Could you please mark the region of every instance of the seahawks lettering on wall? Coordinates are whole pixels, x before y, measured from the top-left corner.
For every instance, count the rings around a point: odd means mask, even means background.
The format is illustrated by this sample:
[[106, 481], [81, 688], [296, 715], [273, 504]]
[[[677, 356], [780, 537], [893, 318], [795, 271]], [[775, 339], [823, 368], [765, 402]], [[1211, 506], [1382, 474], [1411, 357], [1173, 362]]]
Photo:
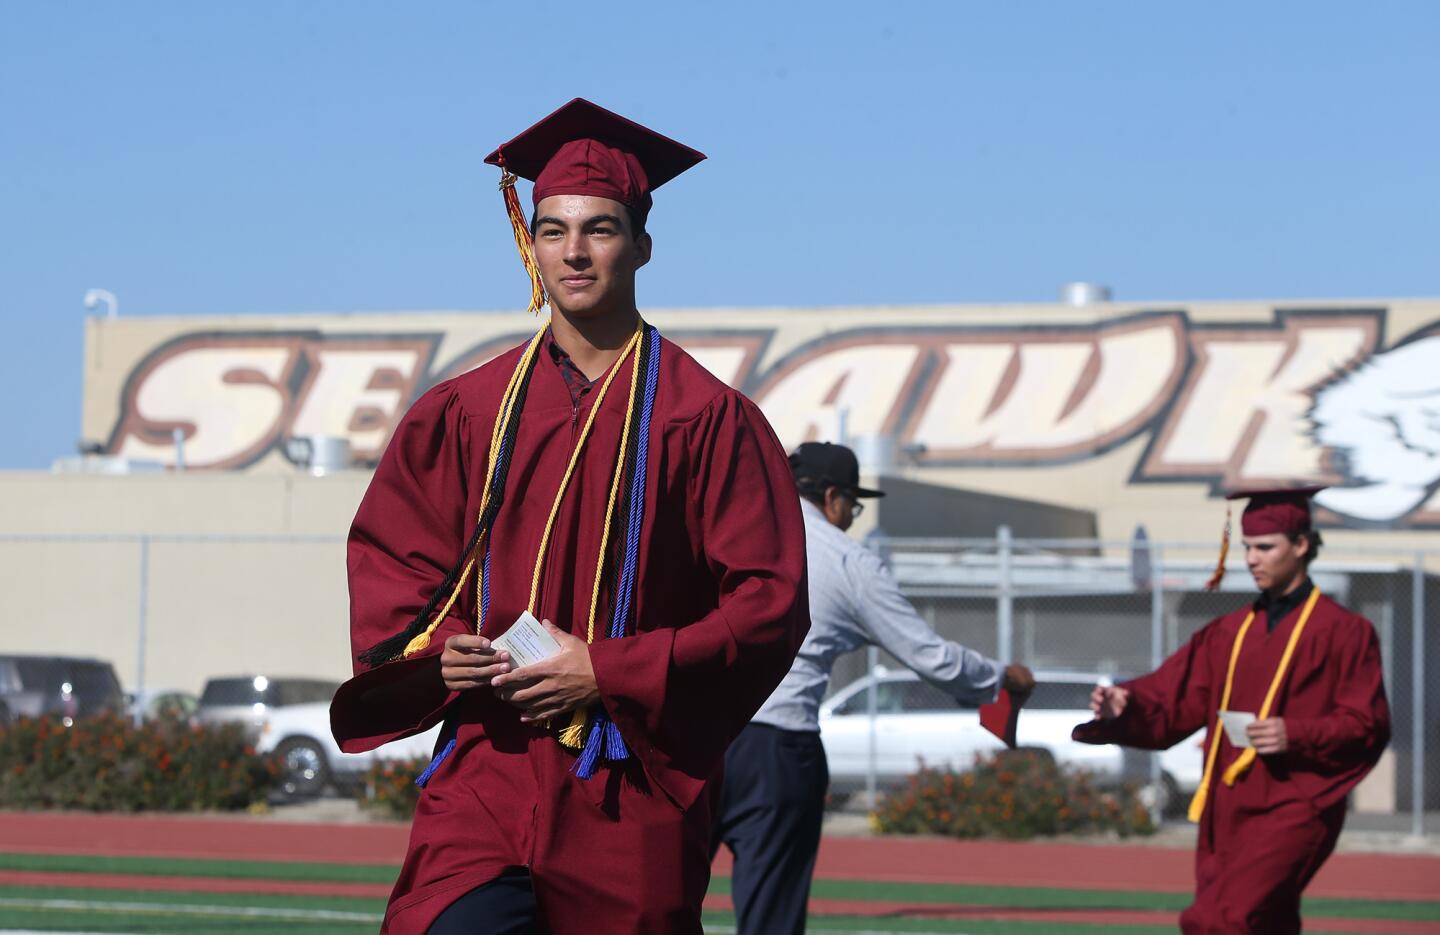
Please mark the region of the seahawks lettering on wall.
[[[659, 312], [649, 317], [717, 376], [755, 398], [786, 445], [834, 436], [842, 414], [850, 436], [889, 434], [913, 456], [915, 471], [970, 485], [1091, 462], [1116, 475], [1111, 487], [1199, 483], [1210, 496], [1219, 490], [1311, 479], [1336, 485], [1317, 498], [1332, 524], [1360, 528], [1440, 525], [1440, 302], [1410, 302], [1282, 307], [1197, 303], [1176, 308], [1031, 306]], [[255, 318], [93, 321], [87, 336], [86, 432], [115, 454], [166, 462], [174, 458], [173, 429], [184, 432], [187, 468], [218, 470], [286, 470], [284, 440], [295, 435], [345, 436], [361, 464], [376, 460], [408, 404], [426, 388], [478, 366], [530, 334], [532, 320], [516, 314], [394, 314]]]

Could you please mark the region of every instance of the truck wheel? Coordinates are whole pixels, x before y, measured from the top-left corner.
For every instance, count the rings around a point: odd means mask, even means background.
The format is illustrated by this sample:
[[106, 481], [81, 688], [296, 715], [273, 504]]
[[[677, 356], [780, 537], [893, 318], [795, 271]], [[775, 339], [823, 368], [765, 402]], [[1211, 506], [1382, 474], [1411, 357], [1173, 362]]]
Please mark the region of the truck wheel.
[[277, 746], [276, 754], [280, 761], [281, 773], [279, 783], [281, 791], [287, 796], [299, 798], [311, 798], [319, 795], [328, 783], [330, 771], [324, 752], [316, 742], [307, 738], [296, 737], [286, 739]]
[[1152, 818], [1157, 825], [1167, 818], [1182, 814], [1187, 801], [1182, 795], [1174, 778], [1167, 772], [1162, 774], [1159, 782], [1147, 782], [1139, 788], [1139, 799], [1151, 814]]

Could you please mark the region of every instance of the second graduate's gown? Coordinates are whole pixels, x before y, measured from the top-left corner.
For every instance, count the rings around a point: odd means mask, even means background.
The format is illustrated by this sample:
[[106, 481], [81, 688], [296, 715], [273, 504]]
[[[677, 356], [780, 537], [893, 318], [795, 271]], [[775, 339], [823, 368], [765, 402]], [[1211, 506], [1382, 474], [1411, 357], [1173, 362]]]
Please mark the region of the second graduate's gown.
[[[1373, 766], [1390, 738], [1390, 721], [1377, 638], [1372, 623], [1321, 594], [1299, 641], [1270, 714], [1284, 719], [1288, 743], [1287, 753], [1261, 756], [1230, 786], [1221, 781], [1225, 770], [1242, 753], [1222, 735], [1206, 806], [1198, 830], [1195, 901], [1180, 917], [1184, 933], [1259, 933], [1279, 935], [1300, 931], [1299, 903], [1302, 890], [1334, 848], [1344, 821], [1347, 795]], [[1153, 673], [1123, 684], [1131, 696], [1120, 718], [1079, 725], [1074, 739], [1163, 750], [1205, 726], [1213, 734], [1234, 639], [1250, 610], [1240, 610], [1213, 620]], [[1238, 657], [1229, 710], [1258, 712], [1303, 608], [1294, 606], [1310, 593], [1308, 580], [1270, 630], [1265, 601], [1260, 601]]]

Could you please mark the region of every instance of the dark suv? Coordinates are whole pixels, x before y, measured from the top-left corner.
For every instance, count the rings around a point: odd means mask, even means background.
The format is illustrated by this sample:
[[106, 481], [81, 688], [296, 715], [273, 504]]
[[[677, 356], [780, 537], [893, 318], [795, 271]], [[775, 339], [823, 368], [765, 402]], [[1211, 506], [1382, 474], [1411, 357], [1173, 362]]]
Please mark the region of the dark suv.
[[78, 719], [102, 713], [123, 711], [124, 699], [119, 681], [111, 664], [100, 660], [58, 656], [0, 655], [0, 724], [6, 724], [16, 717], [57, 716], [68, 726]]

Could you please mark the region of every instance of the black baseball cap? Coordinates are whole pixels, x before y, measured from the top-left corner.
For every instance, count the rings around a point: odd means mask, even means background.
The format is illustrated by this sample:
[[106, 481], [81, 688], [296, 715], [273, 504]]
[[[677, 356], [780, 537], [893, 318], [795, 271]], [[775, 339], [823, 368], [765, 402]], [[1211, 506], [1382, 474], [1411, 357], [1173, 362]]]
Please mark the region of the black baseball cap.
[[789, 455], [789, 462], [796, 481], [809, 479], [818, 482], [823, 486], [832, 486], [840, 488], [855, 498], [872, 498], [885, 496], [884, 492], [859, 486], [859, 470], [858, 459], [851, 449], [842, 445], [826, 442], [804, 442]]

